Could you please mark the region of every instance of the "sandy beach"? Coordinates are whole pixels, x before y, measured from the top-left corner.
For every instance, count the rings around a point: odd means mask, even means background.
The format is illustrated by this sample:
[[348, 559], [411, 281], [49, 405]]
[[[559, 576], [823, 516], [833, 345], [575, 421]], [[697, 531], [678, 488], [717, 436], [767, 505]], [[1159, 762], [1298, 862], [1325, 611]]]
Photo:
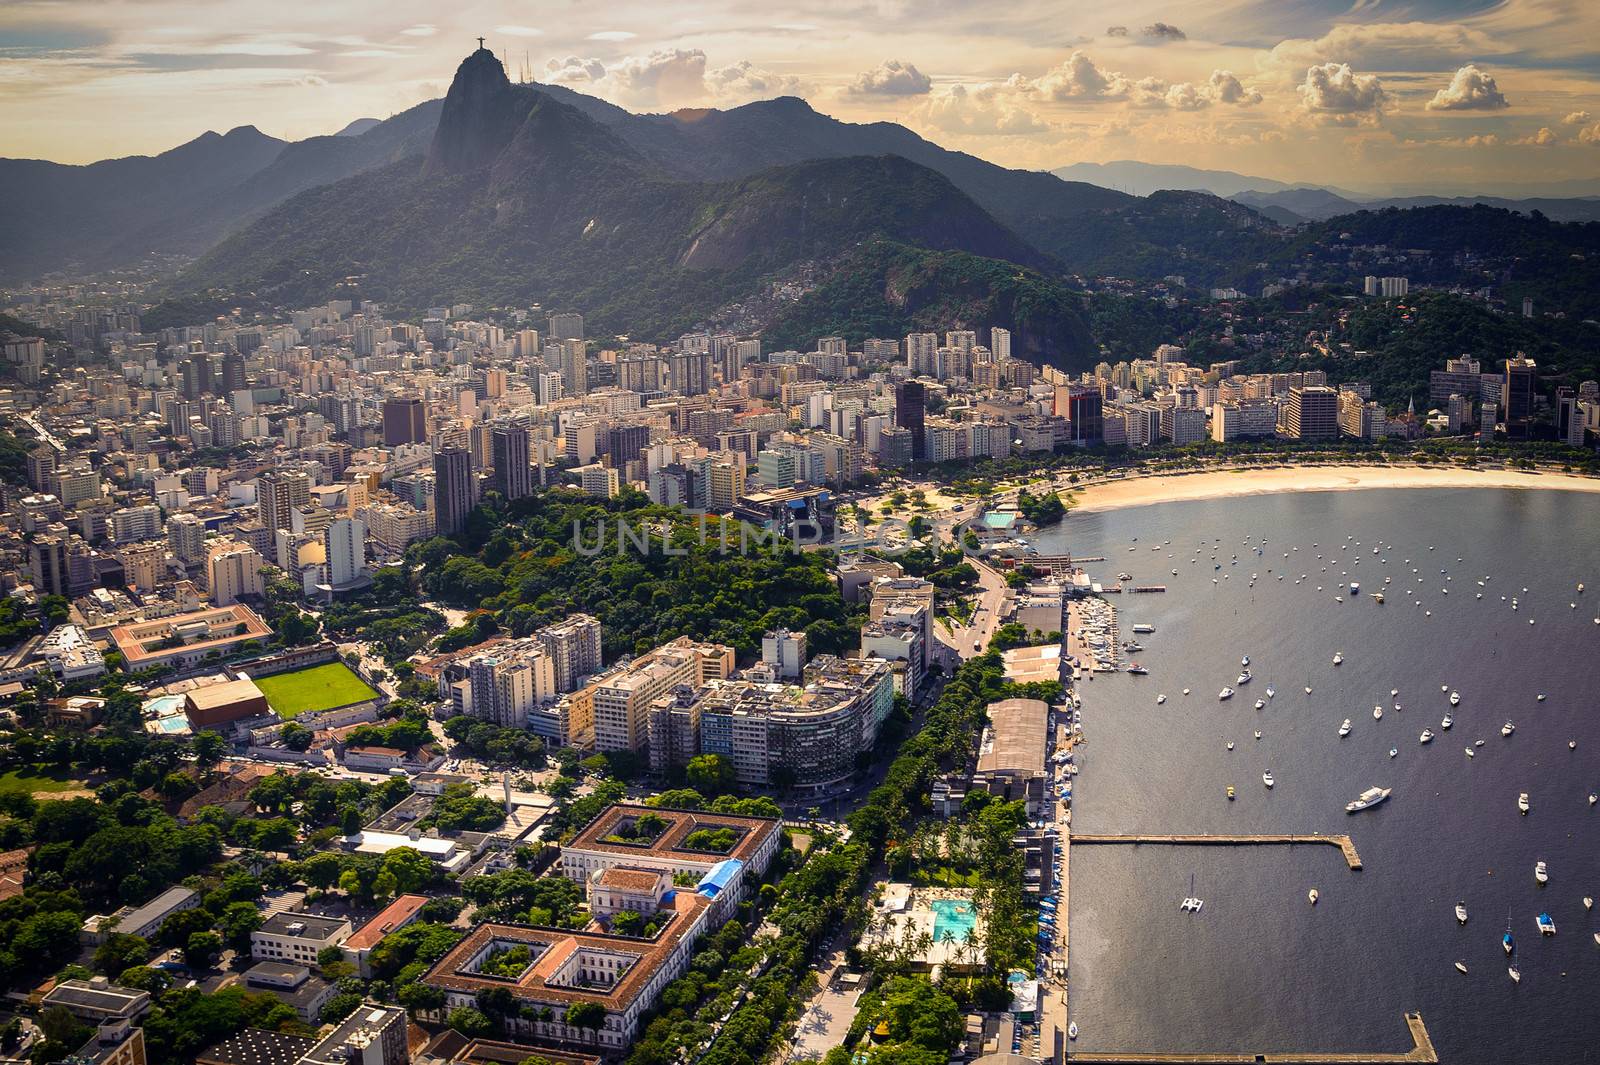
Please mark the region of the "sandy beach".
[[1538, 472], [1414, 466], [1396, 467], [1340, 465], [1206, 471], [1189, 474], [1140, 477], [1088, 486], [1073, 494], [1073, 512], [1092, 512], [1169, 502], [1222, 498], [1299, 491], [1339, 491], [1379, 488], [1479, 488], [1554, 489], [1600, 493], [1600, 479], [1556, 472]]

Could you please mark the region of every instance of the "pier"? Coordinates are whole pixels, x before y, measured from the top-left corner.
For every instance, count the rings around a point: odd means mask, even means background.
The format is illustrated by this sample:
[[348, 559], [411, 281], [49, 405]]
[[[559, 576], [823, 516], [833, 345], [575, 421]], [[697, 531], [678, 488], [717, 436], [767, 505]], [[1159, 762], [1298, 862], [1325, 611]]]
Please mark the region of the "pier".
[[1067, 1049], [1065, 1058], [1070, 1061], [1140, 1065], [1144, 1063], [1180, 1063], [1198, 1065], [1245, 1065], [1249, 1063], [1270, 1063], [1274, 1065], [1391, 1065], [1395, 1063], [1417, 1063], [1432, 1065], [1440, 1060], [1419, 1012], [1406, 1012], [1405, 1018], [1413, 1043], [1412, 1049], [1404, 1052], [1368, 1052], [1358, 1051], [1330, 1052], [1296, 1051], [1265, 1053], [1083, 1053]]
[[1089, 834], [1071, 833], [1067, 838], [1068, 845], [1097, 844], [1214, 845], [1273, 845], [1324, 844], [1339, 847], [1351, 871], [1362, 869], [1362, 862], [1350, 836], [1342, 834], [1265, 834], [1261, 835], [1159, 834]]

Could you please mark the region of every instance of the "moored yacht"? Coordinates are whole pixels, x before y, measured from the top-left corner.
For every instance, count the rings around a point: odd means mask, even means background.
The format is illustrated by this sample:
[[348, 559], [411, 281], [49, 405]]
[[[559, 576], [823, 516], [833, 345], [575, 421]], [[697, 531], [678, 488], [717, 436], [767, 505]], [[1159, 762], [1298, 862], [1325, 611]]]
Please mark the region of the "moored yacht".
[[1273, 775], [1270, 771], [1265, 771], [1262, 776], [1263, 782], [1266, 788], [1271, 789], [1275, 783], [1275, 779]]
[[1238, 676], [1236, 683], [1241, 686], [1250, 683], [1252, 675], [1248, 669], [1244, 669]]
[[1219, 700], [1224, 701], [1230, 699], [1235, 693], [1232, 687], [1225, 686], [1219, 693]]
[[1372, 716], [1376, 720], [1380, 720], [1383, 715], [1383, 708], [1379, 705], [1374, 705]]
[[1441, 729], [1448, 730], [1453, 726], [1453, 716], [1447, 713], [1443, 718], [1441, 722]]
[[1352, 724], [1351, 719], [1346, 718], [1342, 723], [1338, 731], [1338, 735], [1342, 738], [1348, 736], [1352, 730]]
[[1460, 901], [1456, 904], [1455, 911], [1455, 915], [1459, 923], [1463, 925], [1468, 922], [1468, 913], [1464, 901]]
[[1359, 798], [1347, 804], [1345, 808], [1347, 813], [1356, 813], [1380, 804], [1390, 797], [1392, 789], [1373, 787], [1363, 792]]
[[1529, 793], [1523, 792], [1519, 794], [1517, 802], [1517, 807], [1522, 814], [1528, 813], [1531, 807]]
[[1542, 884], [1548, 882], [1548, 871], [1546, 862], [1543, 859], [1536, 862], [1534, 874], [1536, 881]]
[[1332, 661], [1335, 666], [1343, 664], [1344, 656], [1342, 655], [1342, 651], [1339, 651], [1334, 654]]
[[1432, 741], [1434, 737], [1434, 734], [1431, 729], [1424, 728], [1419, 737], [1419, 743], [1424, 745]]
[[1449, 702], [1452, 707], [1460, 705], [1461, 697], [1459, 693], [1460, 692], [1452, 691], [1449, 697]]
[[1556, 927], [1555, 923], [1549, 914], [1545, 912], [1541, 912], [1535, 919], [1541, 935], [1556, 935]]
[[1502, 736], [1509, 737], [1515, 730], [1515, 726], [1511, 721], [1507, 721], [1502, 727], [1501, 732]]

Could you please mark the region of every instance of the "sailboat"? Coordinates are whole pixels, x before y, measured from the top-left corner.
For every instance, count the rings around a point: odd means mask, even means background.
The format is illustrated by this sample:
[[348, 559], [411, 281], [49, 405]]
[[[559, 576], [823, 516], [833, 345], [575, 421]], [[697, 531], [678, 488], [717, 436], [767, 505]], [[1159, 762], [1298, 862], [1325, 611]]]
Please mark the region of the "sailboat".
[[1514, 950], [1514, 937], [1511, 928], [1510, 912], [1508, 909], [1506, 928], [1502, 938], [1502, 944], [1504, 952], [1510, 956]]

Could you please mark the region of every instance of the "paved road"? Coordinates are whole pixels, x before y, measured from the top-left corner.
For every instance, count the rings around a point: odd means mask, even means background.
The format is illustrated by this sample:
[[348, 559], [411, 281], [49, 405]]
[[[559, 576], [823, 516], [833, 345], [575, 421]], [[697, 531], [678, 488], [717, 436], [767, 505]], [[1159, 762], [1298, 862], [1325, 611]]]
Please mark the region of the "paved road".
[[844, 948], [839, 946], [817, 964], [816, 969], [823, 984], [804, 1005], [796, 1026], [796, 1033], [785, 1062], [820, 1061], [832, 1048], [843, 1045], [845, 1036], [857, 1013], [856, 1001], [860, 992], [856, 989], [843, 990], [829, 987], [826, 979], [844, 962]]

